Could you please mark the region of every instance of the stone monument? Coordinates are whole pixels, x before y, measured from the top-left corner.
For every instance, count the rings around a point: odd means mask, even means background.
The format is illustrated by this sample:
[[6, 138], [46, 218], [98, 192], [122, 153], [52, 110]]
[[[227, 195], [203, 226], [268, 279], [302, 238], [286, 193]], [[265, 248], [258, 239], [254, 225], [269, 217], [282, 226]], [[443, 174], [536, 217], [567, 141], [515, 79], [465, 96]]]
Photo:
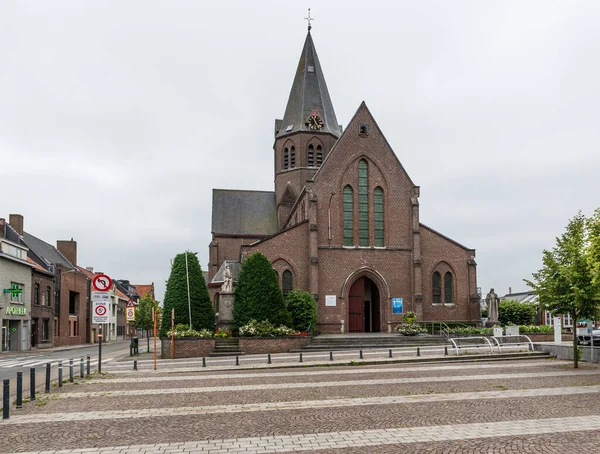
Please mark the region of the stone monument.
[[229, 325], [233, 320], [233, 304], [234, 300], [233, 287], [233, 280], [231, 270], [229, 265], [226, 265], [224, 273], [224, 280], [220, 292], [218, 296], [219, 300], [217, 327], [218, 328], [228, 329]]
[[498, 307], [500, 299], [496, 293], [495, 293], [493, 288], [491, 288], [489, 293], [487, 294], [485, 299], [487, 307], [488, 313], [488, 320], [486, 324], [489, 327], [496, 325], [498, 322]]

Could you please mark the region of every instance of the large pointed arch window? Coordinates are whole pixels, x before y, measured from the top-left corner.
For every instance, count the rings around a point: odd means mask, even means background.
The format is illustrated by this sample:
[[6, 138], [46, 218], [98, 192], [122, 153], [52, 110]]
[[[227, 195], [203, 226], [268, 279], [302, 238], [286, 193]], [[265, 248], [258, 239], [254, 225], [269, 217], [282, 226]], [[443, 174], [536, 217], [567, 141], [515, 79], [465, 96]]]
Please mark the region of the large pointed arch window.
[[433, 304], [441, 304], [441, 277], [440, 273], [436, 271], [436, 272], [433, 273], [432, 278], [432, 300]]
[[359, 246], [369, 246], [369, 210], [368, 187], [368, 165], [366, 160], [360, 160], [358, 164], [358, 197], [359, 219]]
[[286, 146], [283, 151], [283, 169], [288, 169], [289, 167], [289, 150]]
[[383, 188], [377, 187], [374, 191], [374, 221], [375, 247], [384, 247], [384, 207]]
[[295, 168], [296, 166], [296, 151], [294, 146], [291, 146], [290, 153], [290, 168]]
[[314, 167], [315, 165], [314, 147], [312, 144], [308, 146], [307, 161], [308, 168], [309, 167]]
[[284, 296], [292, 290], [293, 286], [293, 278], [292, 274], [290, 270], [285, 270], [282, 274], [282, 292]]
[[444, 304], [453, 304], [453, 276], [451, 272], [446, 272], [444, 276]]
[[353, 190], [351, 186], [348, 185], [344, 187], [343, 194], [343, 215], [344, 237], [344, 246], [353, 246], [354, 242], [353, 217], [354, 206], [353, 202]]

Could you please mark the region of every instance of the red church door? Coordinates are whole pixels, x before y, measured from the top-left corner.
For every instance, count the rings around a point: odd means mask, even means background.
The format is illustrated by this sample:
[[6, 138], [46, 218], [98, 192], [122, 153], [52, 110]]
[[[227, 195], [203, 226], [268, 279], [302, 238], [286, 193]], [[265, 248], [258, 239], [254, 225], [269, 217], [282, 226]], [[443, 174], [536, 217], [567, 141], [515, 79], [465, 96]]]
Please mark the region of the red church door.
[[349, 296], [349, 332], [364, 332], [364, 278], [360, 278], [353, 283], [350, 289]]

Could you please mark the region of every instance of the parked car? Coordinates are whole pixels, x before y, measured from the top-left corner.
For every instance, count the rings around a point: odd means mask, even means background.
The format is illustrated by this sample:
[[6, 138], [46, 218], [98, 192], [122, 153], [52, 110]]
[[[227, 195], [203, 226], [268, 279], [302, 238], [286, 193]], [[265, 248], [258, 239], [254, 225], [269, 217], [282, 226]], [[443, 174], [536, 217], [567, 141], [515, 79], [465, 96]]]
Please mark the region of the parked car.
[[596, 346], [600, 347], [600, 328], [597, 328], [593, 330], [591, 335], [578, 335], [578, 343], [584, 345], [591, 345], [592, 341], [592, 336], [593, 338], [593, 342], [594, 346]]

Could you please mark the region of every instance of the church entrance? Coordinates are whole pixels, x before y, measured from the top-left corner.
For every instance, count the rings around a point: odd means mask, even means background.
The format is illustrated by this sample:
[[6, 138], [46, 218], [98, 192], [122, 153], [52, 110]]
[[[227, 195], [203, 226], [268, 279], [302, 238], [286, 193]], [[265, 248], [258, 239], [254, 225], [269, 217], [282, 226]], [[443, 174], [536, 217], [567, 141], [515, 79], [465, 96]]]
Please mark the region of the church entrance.
[[351, 287], [349, 293], [349, 332], [380, 332], [380, 304], [379, 291], [377, 285], [370, 279], [366, 277], [361, 277], [354, 282]]

